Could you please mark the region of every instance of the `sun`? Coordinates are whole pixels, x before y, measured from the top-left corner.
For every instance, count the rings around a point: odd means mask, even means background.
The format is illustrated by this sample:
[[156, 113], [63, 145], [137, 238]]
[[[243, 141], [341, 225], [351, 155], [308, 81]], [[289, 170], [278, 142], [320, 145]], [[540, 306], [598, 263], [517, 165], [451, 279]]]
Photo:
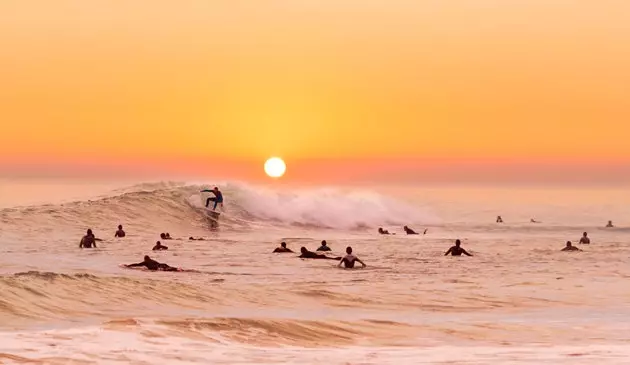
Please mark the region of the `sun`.
[[278, 178], [284, 175], [286, 170], [286, 166], [284, 162], [281, 158], [276, 157], [272, 157], [267, 160], [264, 165], [264, 169], [267, 175], [271, 177]]

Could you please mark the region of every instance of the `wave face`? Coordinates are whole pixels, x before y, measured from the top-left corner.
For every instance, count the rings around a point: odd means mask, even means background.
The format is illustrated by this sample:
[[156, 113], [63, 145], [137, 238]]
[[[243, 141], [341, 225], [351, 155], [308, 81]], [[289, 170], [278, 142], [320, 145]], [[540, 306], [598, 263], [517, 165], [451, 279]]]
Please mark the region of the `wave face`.
[[[316, 228], [350, 229], [371, 228], [386, 224], [397, 225], [432, 222], [436, 219], [420, 207], [372, 192], [348, 192], [338, 189], [295, 190], [282, 192], [243, 184], [229, 183], [220, 186], [225, 198], [224, 210], [221, 219], [221, 227], [227, 229], [238, 229], [261, 226], [300, 226]], [[80, 223], [87, 225], [97, 225], [101, 222], [132, 222], [138, 225], [153, 227], [185, 221], [201, 227], [207, 225], [203, 203], [209, 194], [199, 192], [208, 186], [163, 182], [141, 184], [117, 190], [111, 194], [94, 199], [63, 204], [4, 209], [0, 211], [0, 220], [6, 224], [35, 224], [42, 228], [51, 224], [55, 226]]]

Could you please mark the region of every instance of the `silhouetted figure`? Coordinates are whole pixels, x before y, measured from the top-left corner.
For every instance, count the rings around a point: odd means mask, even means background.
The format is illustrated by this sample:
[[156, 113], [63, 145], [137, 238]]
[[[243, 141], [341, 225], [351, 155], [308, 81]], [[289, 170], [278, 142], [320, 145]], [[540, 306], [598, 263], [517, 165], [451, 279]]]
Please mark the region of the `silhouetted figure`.
[[450, 254], [453, 256], [460, 256], [464, 254], [468, 256], [473, 256], [470, 254], [464, 249], [460, 247], [461, 243], [461, 242], [458, 238], [455, 242], [455, 246], [453, 246], [445, 253], [445, 257], [446, 256]]
[[172, 239], [169, 233], [168, 232], [166, 233], [161, 233], [160, 235], [161, 239], [166, 240], [170, 240]]
[[327, 247], [327, 243], [324, 239], [321, 243], [321, 246], [315, 251], [331, 251], [331, 249], [328, 245]]
[[154, 260], [153, 260], [147, 255], [148, 256], [144, 256], [144, 261], [140, 263], [125, 265], [125, 266], [130, 268], [135, 267], [141, 267], [143, 266], [150, 270], [155, 271], [159, 270], [162, 271], [180, 271], [176, 268], [172, 267], [164, 263], [160, 263]]
[[362, 263], [362, 267], [366, 267], [366, 264], [362, 262], [359, 258], [352, 254], [352, 249], [349, 245], [346, 250], [347, 255], [342, 258], [338, 265], [338, 267], [344, 266], [349, 269], [354, 268], [355, 261], [356, 262]]
[[282, 242], [280, 246], [274, 249], [273, 253], [292, 253], [293, 251], [291, 249], [287, 248], [287, 246], [286, 242]]
[[320, 259], [341, 260], [341, 257], [335, 257], [337, 258], [329, 257], [327, 256], [322, 254], [318, 254], [314, 252], [308, 251], [305, 247], [301, 247], [301, 254], [298, 258], [319, 259]]
[[572, 245], [571, 241], [567, 241], [566, 246], [560, 251], [580, 251], [582, 250]]
[[157, 241], [155, 246], [152, 249], [153, 251], [168, 250], [168, 247], [163, 245], [162, 245], [160, 241]]
[[126, 236], [126, 234], [124, 230], [122, 225], [120, 225], [119, 224], [118, 229], [115, 234], [115, 238], [122, 238]]
[[606, 228], [612, 228], [614, 227], [612, 222], [613, 221], [609, 220], [606, 226]]
[[379, 227], [378, 232], [380, 234], [385, 235], [389, 235], [390, 233], [386, 230], [385, 230], [381, 227]]
[[496, 223], [503, 223], [503, 220], [501, 216], [497, 216]]
[[590, 238], [588, 236], [587, 232], [584, 232], [582, 237], [580, 239], [579, 243], [582, 244], [590, 244]]
[[404, 226], [403, 228], [406, 234], [409, 235], [417, 235], [419, 234], [412, 229], [407, 226]]
[[91, 229], [88, 229], [85, 236], [82, 237], [79, 247], [82, 248], [97, 248], [96, 243], [96, 241], [101, 241], [95, 237]]

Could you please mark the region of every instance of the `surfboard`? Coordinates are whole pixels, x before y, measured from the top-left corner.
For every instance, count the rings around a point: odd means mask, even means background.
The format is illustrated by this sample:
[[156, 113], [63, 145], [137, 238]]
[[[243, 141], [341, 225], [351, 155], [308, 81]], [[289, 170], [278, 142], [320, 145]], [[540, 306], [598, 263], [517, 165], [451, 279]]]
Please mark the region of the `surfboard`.
[[129, 267], [124, 264], [119, 264], [119, 267], [126, 269], [140, 271], [148, 271], [152, 272], [156, 271], [165, 272], [183, 272], [189, 271], [191, 270], [186, 270], [179, 268], [175, 268], [178, 270], [176, 271], [154, 270], [150, 270], [147, 268], [143, 266], [137, 267]]

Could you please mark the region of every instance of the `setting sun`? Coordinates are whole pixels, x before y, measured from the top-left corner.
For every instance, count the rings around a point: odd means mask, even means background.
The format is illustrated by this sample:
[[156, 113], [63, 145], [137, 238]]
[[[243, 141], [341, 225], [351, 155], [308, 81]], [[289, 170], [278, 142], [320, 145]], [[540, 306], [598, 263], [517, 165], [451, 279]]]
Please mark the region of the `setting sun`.
[[286, 165], [282, 159], [276, 157], [272, 157], [265, 162], [264, 169], [267, 175], [271, 177], [277, 178], [283, 176], [286, 170]]

